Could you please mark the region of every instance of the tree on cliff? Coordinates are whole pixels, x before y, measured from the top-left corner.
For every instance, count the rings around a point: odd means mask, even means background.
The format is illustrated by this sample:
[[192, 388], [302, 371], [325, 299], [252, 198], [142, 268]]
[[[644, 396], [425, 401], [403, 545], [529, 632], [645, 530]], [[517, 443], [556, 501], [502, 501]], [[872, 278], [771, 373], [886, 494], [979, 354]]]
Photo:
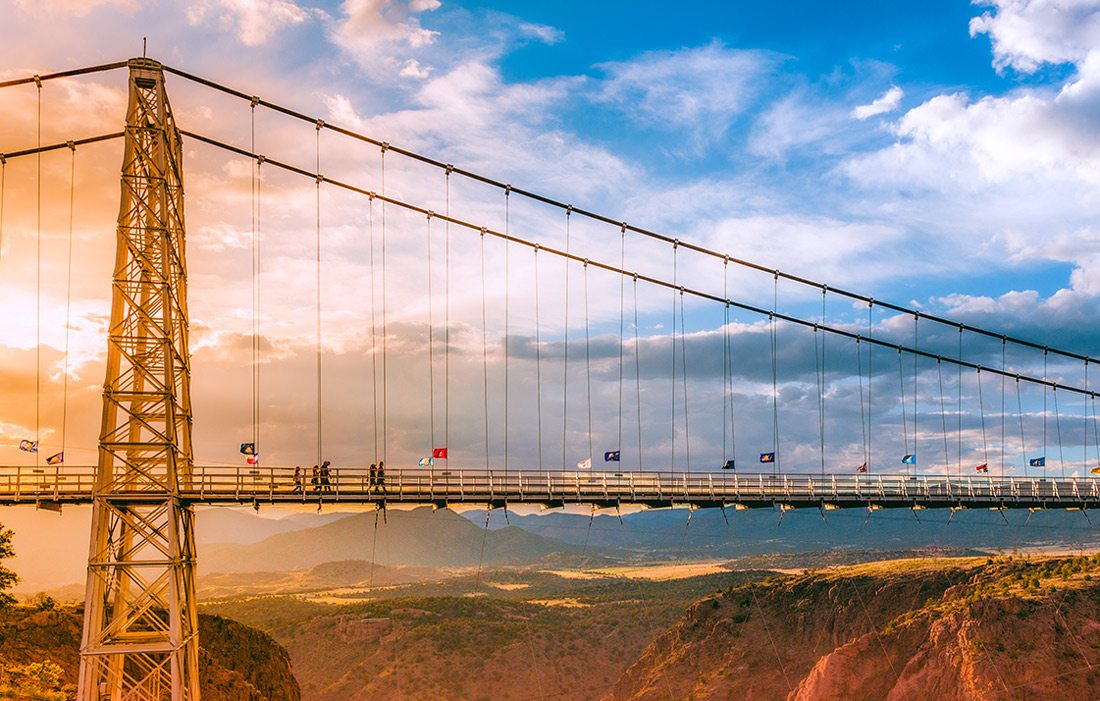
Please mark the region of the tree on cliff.
[[[0, 603], [0, 607], [12, 604], [16, 600], [7, 592], [18, 580], [18, 576], [13, 572], [0, 564]], [[0, 563], [5, 560], [14, 556], [14, 550], [12, 546], [12, 542], [13, 532], [9, 529], [5, 528], [0, 524]]]

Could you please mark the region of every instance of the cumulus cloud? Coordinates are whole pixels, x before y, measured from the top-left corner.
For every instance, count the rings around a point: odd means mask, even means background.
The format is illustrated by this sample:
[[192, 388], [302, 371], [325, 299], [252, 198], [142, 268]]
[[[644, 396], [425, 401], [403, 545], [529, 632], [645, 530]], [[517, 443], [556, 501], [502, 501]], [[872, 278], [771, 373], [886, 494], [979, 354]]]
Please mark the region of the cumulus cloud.
[[977, 4], [993, 8], [970, 21], [970, 35], [987, 34], [992, 42], [995, 66], [1000, 70], [1011, 68], [1027, 73], [1033, 72], [1045, 63], [1079, 63], [1100, 45], [1100, 3], [1095, 0], [978, 0]]
[[897, 109], [905, 92], [899, 86], [892, 86], [882, 95], [870, 103], [863, 105], [859, 105], [852, 110], [852, 116], [861, 120], [874, 116], [891, 112]]
[[416, 15], [440, 8], [440, 2], [433, 0], [414, 0], [407, 2], [400, 0], [346, 0], [342, 6], [343, 16], [338, 19], [335, 26], [334, 38], [338, 44], [354, 56], [365, 59], [375, 56], [375, 50], [388, 44], [400, 44], [412, 48], [420, 48], [434, 43], [440, 32], [424, 28]]
[[101, 7], [111, 7], [131, 11], [137, 10], [139, 5], [138, 0], [16, 0], [15, 4], [23, 10], [42, 15], [60, 15], [74, 17], [84, 17]]
[[291, 0], [203, 0], [188, 7], [187, 16], [192, 25], [199, 25], [209, 22], [214, 24], [224, 31], [232, 31], [245, 46], [258, 46], [264, 44], [274, 34], [281, 29], [304, 22], [309, 18], [309, 13]]

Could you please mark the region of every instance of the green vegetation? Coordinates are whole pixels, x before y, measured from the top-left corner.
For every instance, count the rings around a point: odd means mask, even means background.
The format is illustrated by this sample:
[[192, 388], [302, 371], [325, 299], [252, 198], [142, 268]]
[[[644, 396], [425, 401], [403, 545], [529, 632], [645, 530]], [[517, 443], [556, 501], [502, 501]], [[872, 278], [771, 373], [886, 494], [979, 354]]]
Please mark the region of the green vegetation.
[[2, 565], [3, 560], [9, 559], [14, 556], [14, 551], [12, 545], [13, 532], [0, 524], [0, 606], [8, 606], [14, 603], [14, 599], [9, 592], [10, 588], [18, 581], [18, 576], [13, 572]]

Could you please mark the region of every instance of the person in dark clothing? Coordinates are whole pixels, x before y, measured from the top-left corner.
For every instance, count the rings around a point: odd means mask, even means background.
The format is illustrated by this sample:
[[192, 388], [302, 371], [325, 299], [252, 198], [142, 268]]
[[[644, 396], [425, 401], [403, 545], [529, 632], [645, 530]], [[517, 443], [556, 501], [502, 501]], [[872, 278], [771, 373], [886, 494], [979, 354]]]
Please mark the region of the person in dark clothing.
[[376, 482], [376, 478], [377, 468], [375, 463], [371, 463], [369, 467], [368, 476], [368, 491], [373, 491], [375, 487]]
[[330, 471], [330, 461], [325, 460], [320, 467], [320, 478], [323, 492], [328, 492], [332, 491], [330, 481], [331, 472]]
[[321, 487], [320, 483], [319, 472], [319, 466], [315, 464], [311, 469], [311, 477], [310, 481], [311, 485], [311, 490], [315, 492], [319, 492]]
[[303, 492], [303, 476], [301, 467], [297, 464], [294, 469], [293, 478], [293, 493], [297, 493], [299, 494]]
[[379, 461], [376, 473], [376, 483], [378, 490], [384, 493], [386, 492], [385, 484], [384, 463], [383, 461]]

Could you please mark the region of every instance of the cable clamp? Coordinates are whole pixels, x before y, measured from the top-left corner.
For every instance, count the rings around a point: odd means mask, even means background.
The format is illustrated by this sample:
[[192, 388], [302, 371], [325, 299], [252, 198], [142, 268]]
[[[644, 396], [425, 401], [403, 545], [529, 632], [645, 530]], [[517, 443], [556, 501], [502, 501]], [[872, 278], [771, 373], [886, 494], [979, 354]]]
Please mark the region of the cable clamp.
[[678, 248], [680, 242], [678, 238], [674, 238], [672, 242], [672, 247], [673, 245], [674, 250]]
[[316, 183], [318, 184], [322, 183], [325, 179], [325, 178], [322, 174], [318, 173], [315, 177]]
[[823, 295], [826, 294], [829, 288], [827, 284], [823, 284], [821, 287]]
[[262, 165], [267, 161], [267, 157], [262, 154], [256, 155], [257, 165]]
[[639, 278], [639, 274], [637, 272], [633, 272], [632, 274], [633, 282], [635, 283], [637, 282]]
[[373, 191], [368, 191], [367, 194], [368, 198], [372, 203], [376, 196], [376, 193]]
[[589, 264], [590, 260], [588, 258], [584, 258], [586, 259], [583, 259], [583, 267], [587, 268]]
[[445, 168], [445, 172], [448, 176], [454, 172], [455, 168], [452, 164], [446, 164]]
[[571, 216], [571, 215], [573, 211], [573, 205], [569, 204], [567, 205], [566, 206], [566, 213], [567, 217]]
[[261, 99], [257, 96], [252, 96], [250, 100], [250, 107], [254, 109], [259, 103]]
[[6, 155], [2, 153], [0, 153], [0, 164], [6, 164], [7, 160]]
[[504, 185], [504, 190], [506, 197], [509, 197], [511, 192], [513, 189], [512, 185], [508, 184]]
[[723, 257], [724, 262], [724, 266], [728, 266], [730, 262], [730, 256], [726, 253]]
[[387, 142], [382, 142], [380, 146], [380, 148], [383, 153], [387, 151], [390, 147], [390, 144]]
[[76, 148], [75, 142], [71, 140], [66, 142], [66, 147], [70, 149], [71, 151], [75, 152]]
[[873, 297], [869, 297], [868, 300], [868, 305], [869, 307], [873, 307], [875, 300]]
[[680, 286], [679, 289], [679, 293], [682, 297], [684, 295], [685, 291], [685, 286]]
[[538, 253], [541, 247], [541, 244], [537, 242], [533, 244], [533, 248], [536, 255]]
[[315, 123], [316, 130], [320, 130], [325, 127], [325, 123], [322, 119], [317, 119]]
[[777, 268], [773, 271], [773, 279], [777, 281], [779, 278], [780, 274]]
[[37, 88], [41, 89], [43, 85], [42, 81], [40, 76], [36, 74], [36, 75], [33, 76], [33, 79], [37, 87]]
[[426, 215], [428, 220], [431, 220], [435, 215], [434, 211], [430, 210], [429, 209], [426, 213]]
[[487, 233], [487, 227], [481, 227], [480, 229], [480, 233], [481, 237], [484, 237]]
[[627, 228], [627, 224], [624, 220], [620, 225], [622, 235], [626, 235], [625, 234]]

